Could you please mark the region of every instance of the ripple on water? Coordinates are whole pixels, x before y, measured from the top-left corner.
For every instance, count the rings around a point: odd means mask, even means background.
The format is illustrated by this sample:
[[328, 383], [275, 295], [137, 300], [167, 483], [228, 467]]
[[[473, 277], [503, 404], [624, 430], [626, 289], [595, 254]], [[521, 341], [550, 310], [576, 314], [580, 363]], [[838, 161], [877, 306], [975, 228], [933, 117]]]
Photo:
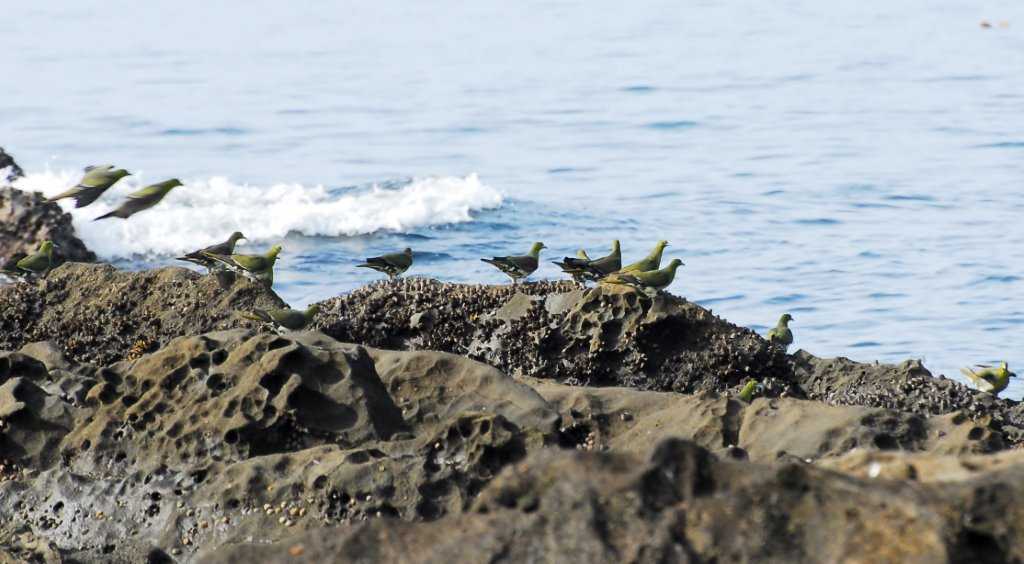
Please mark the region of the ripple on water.
[[643, 126], [644, 128], [665, 131], [674, 131], [690, 129], [697, 126], [699, 122], [687, 120], [677, 120], [675, 121], [657, 121], [648, 123]]
[[976, 145], [972, 148], [981, 149], [1024, 149], [1024, 141], [1008, 141], [1004, 142], [1000, 142]]
[[795, 293], [793, 294], [781, 295], [770, 298], [764, 301], [765, 304], [779, 305], [795, 303], [807, 298], [806, 294]]
[[807, 218], [805, 219], [797, 219], [790, 222], [799, 225], [816, 226], [837, 225], [842, 223], [842, 221], [832, 218]]

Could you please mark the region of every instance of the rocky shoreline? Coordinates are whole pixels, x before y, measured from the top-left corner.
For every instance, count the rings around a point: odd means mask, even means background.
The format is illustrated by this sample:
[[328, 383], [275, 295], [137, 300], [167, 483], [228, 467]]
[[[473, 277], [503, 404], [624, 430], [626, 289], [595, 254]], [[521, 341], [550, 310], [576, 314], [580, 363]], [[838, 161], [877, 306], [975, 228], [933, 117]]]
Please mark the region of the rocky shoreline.
[[[928, 372], [918, 361], [887, 365], [818, 358], [803, 350], [789, 355], [754, 333], [670, 293], [648, 298], [624, 288], [580, 289], [566, 282], [541, 282], [516, 286], [455, 285], [416, 277], [377, 283], [323, 302], [311, 330], [277, 335], [236, 312], [283, 305], [273, 291], [241, 279], [226, 291], [214, 279], [179, 267], [128, 273], [100, 263], [66, 262], [41, 280], [0, 287], [0, 562], [733, 562], [1000, 562], [1024, 560], [1017, 491], [1024, 489], [1024, 413], [1019, 403], [978, 392]], [[37, 196], [4, 190], [32, 206], [9, 207], [23, 218], [50, 207]], [[739, 390], [751, 379], [759, 383], [753, 401], [739, 400]], [[45, 226], [62, 221], [49, 209]]]
[[[0, 413], [0, 553], [9, 559], [47, 562], [438, 561], [735, 561], [1007, 561], [1023, 553], [1013, 517], [1024, 461], [1019, 450], [1018, 405], [930, 375], [920, 364], [866, 365], [799, 352], [788, 356], [756, 335], [674, 295], [643, 299], [626, 289], [580, 291], [567, 284], [542, 282], [519, 287], [458, 285], [414, 278], [375, 284], [323, 303], [314, 330], [278, 335], [233, 314], [238, 310], [281, 303], [273, 292], [243, 280], [224, 293], [213, 279], [178, 267], [130, 273], [99, 264], [67, 263], [39, 282], [0, 288]], [[736, 397], [748, 377], [764, 383], [752, 403]]]

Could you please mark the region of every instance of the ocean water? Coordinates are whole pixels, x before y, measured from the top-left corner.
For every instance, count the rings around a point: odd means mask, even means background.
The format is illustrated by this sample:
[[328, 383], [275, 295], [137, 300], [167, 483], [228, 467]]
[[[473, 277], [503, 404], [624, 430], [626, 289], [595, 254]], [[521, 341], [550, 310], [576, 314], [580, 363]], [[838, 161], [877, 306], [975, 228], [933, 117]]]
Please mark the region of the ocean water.
[[[81, 235], [101, 256], [129, 269], [173, 263], [173, 254], [221, 240], [237, 228], [248, 234], [253, 252], [283, 241], [277, 289], [294, 307], [339, 294], [378, 277], [354, 266], [362, 257], [412, 246], [419, 259], [410, 274], [462, 281], [503, 282], [503, 276], [477, 258], [525, 251], [535, 239], [547, 243], [546, 260], [573, 253], [579, 246], [602, 255], [613, 238], [621, 238], [626, 261], [644, 255], [658, 238], [672, 241], [666, 256], [687, 262], [671, 291], [708, 306], [728, 319], [764, 332], [783, 311], [793, 313], [796, 345], [820, 355], [887, 361], [921, 357], [932, 371], [956, 378], [959, 366], [1005, 359], [1023, 371], [1024, 297], [1024, 3], [1007, 1], [729, 2], [324, 2], [274, 3], [181, 1], [157, 3], [71, 0], [13, 3], [0, 20], [0, 142], [30, 174], [18, 185], [52, 194], [68, 186], [84, 165], [113, 162], [137, 173], [94, 206], [73, 212]], [[186, 181], [160, 207], [125, 221], [91, 222], [134, 186], [171, 177]], [[557, 278], [559, 269], [545, 261], [537, 277]], [[1020, 398], [1024, 385], [1016, 383], [1008, 395]]]

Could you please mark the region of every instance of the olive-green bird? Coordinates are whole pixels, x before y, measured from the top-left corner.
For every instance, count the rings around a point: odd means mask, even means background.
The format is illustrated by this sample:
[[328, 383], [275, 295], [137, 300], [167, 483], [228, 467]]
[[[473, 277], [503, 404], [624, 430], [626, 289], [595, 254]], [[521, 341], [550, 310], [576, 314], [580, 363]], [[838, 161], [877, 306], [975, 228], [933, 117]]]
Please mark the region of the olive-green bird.
[[527, 277], [531, 274], [538, 268], [540, 251], [547, 247], [541, 242], [535, 242], [527, 255], [517, 256], [494, 257], [490, 259], [480, 259], [483, 261], [493, 265], [510, 277], [515, 285], [519, 280]]
[[116, 209], [108, 213], [95, 218], [94, 221], [112, 217], [116, 217], [126, 219], [135, 214], [155, 206], [174, 188], [184, 184], [179, 180], [175, 178], [148, 186], [127, 196], [126, 200]]
[[367, 258], [364, 263], [357, 265], [357, 267], [368, 268], [382, 272], [388, 275], [389, 279], [394, 279], [403, 273], [411, 267], [413, 263], [413, 253], [411, 248], [406, 248], [403, 252], [387, 254], [380, 256]]
[[79, 208], [87, 206], [95, 201], [107, 190], [121, 179], [131, 174], [126, 170], [119, 168], [115, 169], [113, 165], [98, 165], [84, 168], [85, 174], [78, 184], [68, 190], [48, 199], [48, 201], [53, 202], [66, 198], [74, 198], [76, 203], [74, 207]]
[[613, 273], [604, 278], [602, 282], [613, 284], [629, 285], [644, 290], [652, 289], [660, 291], [668, 287], [674, 280], [678, 267], [685, 264], [679, 259], [673, 259], [667, 266], [659, 270], [647, 271], [634, 271], [630, 272], [622, 271]]
[[996, 395], [1007, 388], [1009, 382], [1009, 378], [1016, 377], [1015, 373], [1009, 371], [1007, 362], [1002, 362], [999, 367], [995, 368], [985, 365], [976, 366], [983, 369], [977, 371], [967, 368], [962, 368], [961, 371], [979, 390]]
[[757, 390], [758, 383], [754, 380], [749, 380], [741, 390], [738, 395], [739, 399], [747, 403], [751, 402]]
[[663, 240], [658, 242], [649, 254], [643, 259], [627, 266], [621, 269], [622, 272], [645, 272], [659, 269], [665, 247], [669, 246], [668, 241]]
[[319, 306], [315, 304], [310, 306], [304, 311], [287, 308], [258, 309], [254, 309], [251, 313], [239, 312], [241, 316], [247, 319], [273, 324], [278, 329], [287, 329], [293, 331], [301, 330], [311, 323], [319, 311]]
[[21, 259], [15, 265], [18, 270], [31, 274], [40, 275], [47, 275], [53, 266], [53, 253], [54, 245], [51, 241], [47, 240], [42, 242], [36, 252]]
[[596, 281], [608, 275], [621, 269], [621, 255], [620, 244], [618, 240], [613, 240], [611, 254], [595, 259], [565, 257], [562, 263], [556, 262], [564, 271], [571, 274], [575, 271], [580, 272], [580, 276], [585, 280]]
[[791, 330], [788, 326], [789, 322], [795, 320], [789, 313], [785, 313], [780, 318], [776, 326], [767, 332], [767, 338], [770, 342], [782, 345], [785, 351], [793, 342], [793, 334]]
[[273, 285], [274, 271], [274, 266], [282, 249], [281, 245], [274, 245], [265, 255], [246, 255], [242, 254], [222, 255], [210, 253], [202, 253], [206, 256], [222, 264], [233, 271], [260, 282], [269, 287]]
[[240, 232], [236, 231], [230, 235], [226, 241], [212, 245], [176, 258], [176, 260], [190, 262], [205, 267], [211, 272], [217, 269], [222, 269], [225, 265], [207, 256], [211, 254], [216, 255], [229, 256], [233, 254], [236, 245], [238, 241], [247, 238]]
[[17, 268], [17, 263], [28, 256], [25, 252], [17, 252], [5, 261], [1, 267], [0, 265], [0, 273], [10, 276], [18, 276], [24, 273]]
[[589, 262], [591, 259], [584, 249], [579, 249], [576, 254], [576, 258], [574, 262], [570, 262], [571, 257], [566, 257], [561, 261], [552, 261], [552, 263], [560, 267], [565, 274], [569, 274], [577, 284], [584, 285], [588, 278], [587, 278], [585, 269], [578, 265], [583, 262]]

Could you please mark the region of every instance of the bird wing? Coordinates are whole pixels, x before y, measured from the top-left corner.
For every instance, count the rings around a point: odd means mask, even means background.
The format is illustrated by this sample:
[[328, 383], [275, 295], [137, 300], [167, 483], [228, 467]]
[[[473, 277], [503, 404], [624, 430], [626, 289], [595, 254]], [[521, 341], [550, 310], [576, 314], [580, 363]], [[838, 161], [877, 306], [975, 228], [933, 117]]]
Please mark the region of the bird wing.
[[961, 368], [961, 373], [971, 381], [980, 391], [991, 392], [995, 387], [986, 379], [984, 377], [982, 373], [978, 373], [968, 368]]
[[383, 261], [388, 264], [398, 268], [405, 269], [412, 265], [412, 257], [404, 253], [392, 253], [378, 257]]
[[47, 269], [50, 265], [50, 259], [47, 255], [40, 253], [36, 253], [20, 260], [16, 265], [19, 269], [32, 272], [38, 272]]
[[109, 171], [114, 168], [115, 165], [107, 164], [105, 165], [95, 165], [87, 166], [82, 170], [87, 173], [94, 171], [105, 170]]
[[93, 187], [106, 186], [111, 183], [110, 172], [114, 165], [102, 165], [97, 167], [90, 167], [86, 169], [86, 173], [79, 183], [79, 186], [92, 188]]
[[231, 259], [237, 266], [249, 271], [253, 271], [253, 272], [266, 270], [269, 266], [269, 261], [265, 256], [259, 255], [231, 255]]

